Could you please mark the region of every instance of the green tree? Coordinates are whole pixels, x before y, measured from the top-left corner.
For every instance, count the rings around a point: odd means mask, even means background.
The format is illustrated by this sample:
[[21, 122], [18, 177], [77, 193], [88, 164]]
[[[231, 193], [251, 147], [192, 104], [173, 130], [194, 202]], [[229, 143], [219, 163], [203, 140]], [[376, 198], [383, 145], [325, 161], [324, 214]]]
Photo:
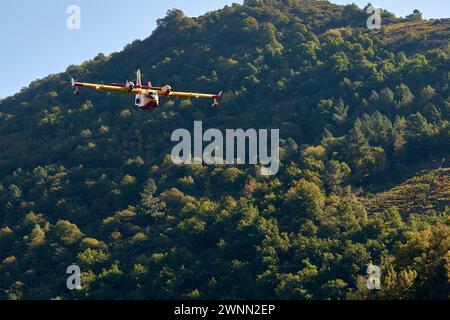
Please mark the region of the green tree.
[[150, 216], [154, 218], [162, 217], [164, 214], [165, 203], [159, 200], [160, 199], [154, 195], [157, 189], [156, 185], [153, 179], [148, 179], [141, 194], [141, 199], [140, 203], [138, 207], [138, 212], [145, 215]]
[[72, 245], [83, 237], [83, 234], [76, 225], [66, 220], [60, 220], [53, 226], [52, 231], [52, 233], [57, 240], [62, 242], [65, 245]]

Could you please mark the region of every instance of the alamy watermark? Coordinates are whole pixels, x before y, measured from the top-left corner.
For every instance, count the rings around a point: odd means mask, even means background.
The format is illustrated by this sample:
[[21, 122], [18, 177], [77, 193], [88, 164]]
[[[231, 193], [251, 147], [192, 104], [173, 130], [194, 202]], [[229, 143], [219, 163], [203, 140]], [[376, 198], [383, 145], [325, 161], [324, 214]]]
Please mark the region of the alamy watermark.
[[[203, 126], [202, 121], [194, 121], [194, 133], [193, 137], [187, 129], [177, 129], [172, 133], [171, 142], [180, 142], [172, 148], [171, 159], [174, 164], [196, 164], [219, 165], [225, 164], [230, 165], [236, 164], [241, 165], [245, 164], [262, 165], [260, 169], [260, 174], [264, 176], [274, 175], [278, 173], [280, 164], [279, 155], [279, 129], [270, 129], [270, 147], [269, 144], [269, 129], [263, 129], [258, 130], [252, 129], [245, 130], [241, 129], [225, 129], [225, 140], [223, 133], [218, 129], [209, 129], [203, 132]], [[203, 142], [210, 142], [204, 149]]]
[[381, 17], [381, 9], [376, 7], [372, 5], [369, 5], [367, 9], [367, 14], [371, 15], [368, 17], [367, 22], [367, 28], [370, 30], [377, 30], [381, 29], [382, 18]]
[[66, 26], [68, 30], [80, 30], [81, 28], [81, 8], [77, 5], [71, 5], [67, 7], [66, 12], [69, 15], [66, 21]]
[[66, 281], [66, 285], [69, 290], [80, 290], [82, 289], [81, 284], [81, 271], [80, 267], [74, 264], [74, 265], [69, 266], [66, 271], [67, 274], [70, 274]]
[[366, 285], [369, 290], [380, 290], [381, 288], [381, 271], [380, 267], [372, 264], [368, 264], [367, 272], [368, 276], [366, 281]]

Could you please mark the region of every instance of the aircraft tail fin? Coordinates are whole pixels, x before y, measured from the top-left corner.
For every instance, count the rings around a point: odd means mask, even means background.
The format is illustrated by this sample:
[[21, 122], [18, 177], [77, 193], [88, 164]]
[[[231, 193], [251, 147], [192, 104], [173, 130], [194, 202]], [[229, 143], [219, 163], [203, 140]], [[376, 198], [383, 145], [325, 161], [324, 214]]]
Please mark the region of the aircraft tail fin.
[[140, 88], [142, 87], [142, 83], [141, 70], [137, 70], [136, 79], [136, 85], [139, 89]]

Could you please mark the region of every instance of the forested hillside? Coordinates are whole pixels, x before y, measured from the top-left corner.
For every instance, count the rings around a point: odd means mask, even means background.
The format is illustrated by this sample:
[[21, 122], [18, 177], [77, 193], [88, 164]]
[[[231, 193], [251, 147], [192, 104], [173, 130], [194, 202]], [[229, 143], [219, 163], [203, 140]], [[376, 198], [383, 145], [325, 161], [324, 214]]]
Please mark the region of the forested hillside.
[[[450, 295], [450, 237], [448, 165], [450, 150], [450, 19], [423, 21], [418, 11], [402, 20], [383, 10], [383, 29], [370, 31], [366, 28], [367, 12], [356, 6], [338, 6], [325, 1], [289, 0], [248, 0], [196, 18], [187, 17], [179, 10], [171, 10], [147, 39], [128, 44], [123, 51], [107, 56], [101, 54], [79, 66], [70, 66], [66, 72], [35, 81], [19, 93], [0, 102], [0, 299], [210, 299], [214, 298], [339, 299], [448, 299]], [[192, 129], [195, 120], [203, 120], [203, 128], [280, 128], [281, 171], [276, 176], [262, 177], [257, 166], [174, 165], [170, 159], [172, 131], [179, 128]], [[124, 82], [138, 69], [156, 85], [170, 84], [178, 90], [209, 92], [226, 91], [221, 107], [213, 110], [207, 101], [164, 101], [156, 111], [144, 112], [133, 107], [133, 97], [86, 90], [74, 97], [70, 78], [91, 82]], [[371, 261], [382, 268], [382, 290], [370, 291], [365, 287], [366, 267]], [[66, 286], [66, 268], [75, 262], [82, 269], [82, 290], [69, 291]], [[433, 173], [413, 180], [424, 169]], [[436, 171], [442, 158], [447, 159], [437, 176]]]

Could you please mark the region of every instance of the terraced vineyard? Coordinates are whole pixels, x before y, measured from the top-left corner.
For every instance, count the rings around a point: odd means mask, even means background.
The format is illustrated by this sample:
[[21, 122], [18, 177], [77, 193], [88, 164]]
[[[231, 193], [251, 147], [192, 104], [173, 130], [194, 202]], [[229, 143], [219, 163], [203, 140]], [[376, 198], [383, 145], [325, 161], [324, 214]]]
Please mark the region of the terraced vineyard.
[[397, 23], [386, 25], [384, 29], [379, 32], [383, 33], [383, 38], [394, 48], [400, 46], [409, 53], [415, 53], [418, 48], [417, 43], [418, 41], [421, 45], [420, 47], [422, 51], [424, 47], [430, 49], [440, 47], [441, 45], [446, 43], [450, 36], [450, 19], [434, 19], [436, 20], [418, 21], [412, 21]]
[[366, 205], [369, 211], [373, 213], [380, 212], [385, 209], [392, 206], [396, 206], [401, 213], [405, 214], [426, 212], [428, 210], [447, 211], [450, 206], [450, 168], [444, 168], [440, 170], [429, 170], [420, 172], [420, 174], [393, 188], [387, 191], [377, 194], [374, 198], [367, 200]]

